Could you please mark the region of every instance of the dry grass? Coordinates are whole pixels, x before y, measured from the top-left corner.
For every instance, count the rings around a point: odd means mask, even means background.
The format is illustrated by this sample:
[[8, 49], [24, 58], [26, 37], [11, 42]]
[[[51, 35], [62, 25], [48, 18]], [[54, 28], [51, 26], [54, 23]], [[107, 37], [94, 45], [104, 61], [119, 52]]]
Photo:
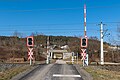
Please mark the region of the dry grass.
[[118, 71], [119, 72], [115, 71], [104, 70], [99, 68], [93, 67], [85, 67], [85, 70], [90, 73], [93, 77], [93, 80], [120, 80], [120, 72]]
[[23, 65], [25, 66], [21, 66], [13, 68], [12, 68], [3, 72], [0, 72], [0, 80], [10, 80], [11, 78], [19, 73], [24, 71], [28, 69], [26, 68], [30, 68], [30, 66], [28, 65]]

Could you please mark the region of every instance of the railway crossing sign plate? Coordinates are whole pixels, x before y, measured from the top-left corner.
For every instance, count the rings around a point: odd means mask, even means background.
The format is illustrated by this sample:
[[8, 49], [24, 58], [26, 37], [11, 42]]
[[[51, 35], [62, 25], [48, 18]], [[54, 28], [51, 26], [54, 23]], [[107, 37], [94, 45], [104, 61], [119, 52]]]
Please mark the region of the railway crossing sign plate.
[[28, 60], [33, 59], [33, 56], [32, 58], [33, 54], [33, 48], [28, 48]]

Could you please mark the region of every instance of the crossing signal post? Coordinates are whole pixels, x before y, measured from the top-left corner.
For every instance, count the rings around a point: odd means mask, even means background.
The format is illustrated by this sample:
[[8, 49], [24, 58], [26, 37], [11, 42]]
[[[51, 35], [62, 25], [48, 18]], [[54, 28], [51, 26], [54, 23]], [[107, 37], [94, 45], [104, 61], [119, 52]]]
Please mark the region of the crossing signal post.
[[28, 60], [30, 60], [30, 65], [32, 65], [33, 56], [33, 52], [34, 40], [33, 36], [29, 36], [28, 38], [27, 36], [27, 41], [28, 53]]
[[85, 66], [85, 63], [88, 67], [88, 57], [87, 50], [88, 42], [88, 38], [87, 37], [83, 37], [82, 39], [81, 37], [81, 48], [82, 54], [81, 52], [82, 59], [81, 59], [83, 62], [83, 66]]

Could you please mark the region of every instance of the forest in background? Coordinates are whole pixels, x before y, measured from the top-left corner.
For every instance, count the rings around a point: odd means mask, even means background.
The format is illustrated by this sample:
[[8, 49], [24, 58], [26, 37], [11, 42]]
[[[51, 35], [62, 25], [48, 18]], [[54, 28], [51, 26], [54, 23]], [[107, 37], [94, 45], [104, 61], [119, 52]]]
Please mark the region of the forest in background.
[[[10, 59], [11, 58], [24, 58], [26, 61], [28, 57], [28, 52], [27, 52], [28, 50], [26, 46], [26, 38], [20, 38], [16, 36], [9, 36], [11, 37], [4, 36], [0, 36], [0, 61], [4, 61], [3, 62]], [[69, 50], [67, 51], [72, 52], [79, 53], [79, 57], [81, 57], [80, 55], [81, 51], [80, 44], [80, 38], [78, 37], [62, 36], [50, 36], [49, 35], [50, 42], [50, 46], [56, 45], [58, 46], [62, 46], [67, 45], [69, 46]], [[39, 61], [44, 60], [46, 59], [46, 55], [42, 54], [45, 53], [47, 49], [46, 48], [47, 44], [46, 41], [47, 43], [47, 38], [48, 36], [44, 35], [34, 35], [34, 44], [35, 42], [34, 49], [34, 54], [35, 60]], [[88, 40], [88, 46], [87, 51], [89, 55], [89, 59], [90, 63], [92, 61], [99, 61], [100, 57], [100, 42], [97, 37], [90, 37]], [[114, 50], [108, 47], [113, 46], [109, 44], [110, 43], [104, 42], [104, 50], [108, 52], [106, 52], [104, 53], [105, 61], [110, 62], [120, 62], [120, 58], [119, 60], [120, 54], [120, 50], [116, 49], [117, 50]]]

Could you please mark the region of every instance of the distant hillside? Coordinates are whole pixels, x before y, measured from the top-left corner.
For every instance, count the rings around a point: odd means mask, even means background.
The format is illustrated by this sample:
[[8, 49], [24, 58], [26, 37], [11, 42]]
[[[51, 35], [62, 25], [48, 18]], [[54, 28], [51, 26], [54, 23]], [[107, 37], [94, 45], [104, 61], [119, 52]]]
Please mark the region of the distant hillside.
[[[26, 46], [26, 38], [11, 37], [1, 36], [0, 37], [0, 60], [6, 60], [10, 58], [22, 57], [26, 59], [27, 61], [27, 50], [28, 50]], [[49, 35], [50, 41], [50, 46], [54, 45], [61, 46], [68, 45], [70, 49], [69, 50], [70, 52], [74, 52], [76, 53], [78, 52], [80, 56], [81, 51], [79, 50], [81, 49], [80, 46], [80, 38], [76, 37], [59, 36], [50, 36]], [[48, 36], [44, 35], [36, 35], [38, 36], [34, 36], [35, 45], [34, 48], [34, 56], [36, 60], [45, 60], [45, 58], [43, 58], [47, 55], [43, 55], [43, 51], [45, 54], [46, 50], [46, 46], [47, 38]], [[98, 61], [100, 57], [100, 41], [97, 40], [97, 38], [91, 37], [88, 41], [88, 48], [87, 50], [89, 54], [90, 60], [91, 61]], [[116, 62], [120, 61], [120, 60], [117, 59], [117, 55], [119, 55], [118, 53], [120, 52], [116, 52], [114, 51], [116, 54], [114, 56], [116, 56], [116, 61], [115, 59], [113, 60], [113, 57], [111, 57], [113, 54], [114, 53], [110, 51], [112, 50], [109, 50], [109, 44], [107, 43], [104, 44], [104, 49], [108, 51], [108, 53], [105, 53], [105, 60], [108, 61], [114, 61]]]

